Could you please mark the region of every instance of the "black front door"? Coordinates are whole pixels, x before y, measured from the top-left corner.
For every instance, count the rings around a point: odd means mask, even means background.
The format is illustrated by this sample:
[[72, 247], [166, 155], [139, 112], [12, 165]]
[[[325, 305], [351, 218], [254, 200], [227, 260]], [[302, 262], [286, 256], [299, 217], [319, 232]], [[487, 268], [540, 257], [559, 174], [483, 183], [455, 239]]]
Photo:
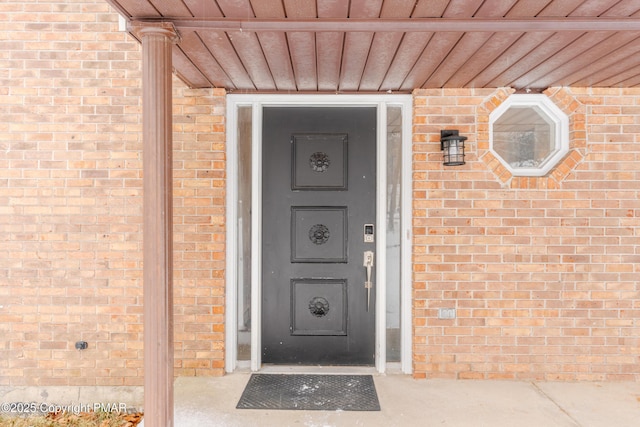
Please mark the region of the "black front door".
[[375, 250], [373, 225], [376, 221], [376, 108], [344, 107], [266, 107], [263, 111], [262, 327], [262, 361], [268, 364], [372, 365], [374, 361], [375, 327], [375, 283], [369, 290], [365, 287], [366, 271], [364, 264], [365, 252]]

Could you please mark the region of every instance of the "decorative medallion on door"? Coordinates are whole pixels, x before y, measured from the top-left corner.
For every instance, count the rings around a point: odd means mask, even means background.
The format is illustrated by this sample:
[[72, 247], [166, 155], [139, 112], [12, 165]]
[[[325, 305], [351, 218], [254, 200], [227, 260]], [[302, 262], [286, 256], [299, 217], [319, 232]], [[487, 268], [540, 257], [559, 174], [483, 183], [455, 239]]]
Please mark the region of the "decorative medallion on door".
[[328, 169], [330, 165], [330, 161], [329, 157], [326, 153], [322, 152], [316, 152], [311, 155], [309, 160], [311, 168], [316, 172], [323, 173]]
[[347, 284], [345, 279], [330, 279], [300, 278], [291, 280], [291, 335], [340, 336], [347, 334]]
[[340, 207], [291, 206], [291, 263], [327, 263], [334, 262], [347, 263], [347, 207]]
[[317, 245], [325, 244], [329, 239], [330, 235], [330, 231], [325, 225], [321, 224], [314, 224], [309, 231], [309, 237], [312, 242]]
[[[292, 190], [347, 190], [348, 138], [347, 134], [295, 134], [291, 136], [292, 148]], [[310, 167], [303, 167], [306, 163]]]
[[330, 308], [328, 302], [325, 298], [319, 297], [314, 297], [309, 303], [309, 309], [312, 315], [316, 317], [322, 317], [326, 316]]

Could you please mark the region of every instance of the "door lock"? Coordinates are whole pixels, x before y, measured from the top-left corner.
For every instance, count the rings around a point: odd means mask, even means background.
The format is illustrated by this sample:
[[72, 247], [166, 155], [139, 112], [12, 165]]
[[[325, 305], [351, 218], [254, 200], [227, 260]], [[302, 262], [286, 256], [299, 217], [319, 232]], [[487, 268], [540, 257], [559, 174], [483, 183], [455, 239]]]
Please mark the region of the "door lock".
[[365, 287], [367, 290], [367, 311], [369, 311], [370, 303], [370, 297], [372, 285], [371, 277], [372, 275], [372, 270], [374, 263], [374, 255], [373, 251], [364, 251], [364, 258], [363, 265], [366, 270], [366, 276]]
[[365, 224], [364, 227], [364, 242], [367, 243], [373, 243], [374, 241], [374, 224]]

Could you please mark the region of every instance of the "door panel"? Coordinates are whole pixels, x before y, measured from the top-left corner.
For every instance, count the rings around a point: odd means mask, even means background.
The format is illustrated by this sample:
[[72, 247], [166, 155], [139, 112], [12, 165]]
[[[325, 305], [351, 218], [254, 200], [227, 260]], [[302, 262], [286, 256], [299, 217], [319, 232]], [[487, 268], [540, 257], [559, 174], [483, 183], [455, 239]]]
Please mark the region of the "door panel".
[[376, 108], [322, 107], [265, 107], [263, 113], [262, 325], [262, 362], [267, 363], [298, 364], [366, 365], [374, 364], [375, 322], [375, 286], [368, 302], [362, 253], [375, 250], [375, 242], [364, 242], [363, 232], [365, 224], [375, 224], [376, 176]]
[[299, 206], [291, 206], [291, 263], [348, 263], [347, 251], [348, 223], [348, 208], [335, 206], [319, 206], [315, 207]]

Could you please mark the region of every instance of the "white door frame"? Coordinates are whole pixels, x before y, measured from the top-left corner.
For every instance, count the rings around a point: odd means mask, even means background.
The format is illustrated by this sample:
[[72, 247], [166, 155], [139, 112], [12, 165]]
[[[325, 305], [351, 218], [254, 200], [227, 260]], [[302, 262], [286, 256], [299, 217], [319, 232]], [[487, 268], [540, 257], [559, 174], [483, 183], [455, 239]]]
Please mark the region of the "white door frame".
[[237, 318], [238, 314], [237, 299], [237, 265], [238, 257], [237, 244], [238, 162], [237, 143], [237, 107], [252, 106], [252, 165], [251, 266], [251, 371], [259, 371], [261, 366], [261, 300], [262, 170], [262, 109], [266, 106], [328, 106], [377, 107], [377, 148], [376, 235], [376, 289], [375, 368], [380, 373], [386, 372], [386, 249], [386, 191], [378, 191], [387, 187], [386, 169], [387, 165], [387, 106], [398, 106], [402, 108], [402, 132], [401, 249], [401, 291], [400, 304], [401, 326], [401, 370], [405, 373], [412, 373], [411, 353], [412, 349], [411, 286], [411, 176], [412, 99], [410, 95], [263, 95], [254, 94], [250, 95], [227, 95], [227, 121], [227, 151], [226, 278], [226, 338], [225, 367], [227, 372], [235, 371], [237, 363]]

